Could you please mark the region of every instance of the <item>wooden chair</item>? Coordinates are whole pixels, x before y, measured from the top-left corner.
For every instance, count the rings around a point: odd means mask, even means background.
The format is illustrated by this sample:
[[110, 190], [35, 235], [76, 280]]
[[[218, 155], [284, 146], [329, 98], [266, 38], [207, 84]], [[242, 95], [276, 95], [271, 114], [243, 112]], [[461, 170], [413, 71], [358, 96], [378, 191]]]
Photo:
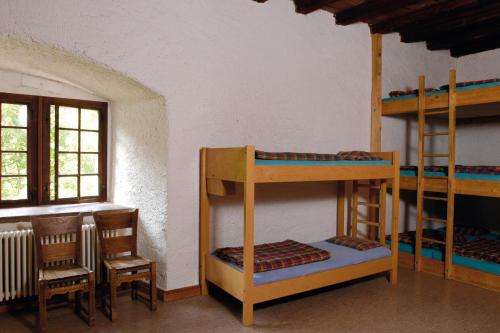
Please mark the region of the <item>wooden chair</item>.
[[[46, 332], [47, 312], [47, 301], [57, 294], [75, 293], [75, 311], [78, 315], [83, 311], [87, 316], [88, 325], [93, 326], [95, 322], [95, 276], [94, 272], [82, 266], [81, 258], [82, 216], [51, 217], [40, 218], [35, 216], [31, 220], [35, 237], [38, 281], [39, 316], [38, 327], [40, 332]], [[88, 309], [83, 308], [81, 302], [82, 292], [88, 293]]]
[[[104, 301], [104, 307], [110, 318], [114, 322], [117, 318], [116, 304], [117, 300], [117, 288], [123, 283], [130, 282], [132, 289], [132, 299], [137, 299], [138, 293], [137, 294], [138, 286], [136, 282], [146, 279], [149, 280], [149, 298], [151, 311], [155, 311], [157, 307], [156, 272], [156, 262], [148, 260], [137, 255], [137, 233], [138, 209], [132, 211], [122, 212], [111, 211], [105, 212], [94, 212], [93, 216], [97, 227], [100, 244], [100, 249], [101, 261], [106, 269], [109, 288], [109, 305]], [[131, 229], [128, 235], [123, 235], [126, 229]], [[117, 256], [128, 252], [129, 254]]]

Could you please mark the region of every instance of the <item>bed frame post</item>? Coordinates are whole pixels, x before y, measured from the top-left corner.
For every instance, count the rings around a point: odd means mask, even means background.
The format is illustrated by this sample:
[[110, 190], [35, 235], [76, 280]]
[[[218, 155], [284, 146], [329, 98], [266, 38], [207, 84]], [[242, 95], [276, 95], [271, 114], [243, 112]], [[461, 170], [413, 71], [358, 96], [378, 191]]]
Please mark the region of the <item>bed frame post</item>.
[[370, 148], [372, 152], [377, 152], [381, 151], [381, 123], [382, 109], [381, 88], [382, 66], [382, 34], [371, 34], [372, 48], [372, 81], [371, 104], [371, 144]]
[[252, 325], [253, 321], [253, 286], [254, 264], [254, 210], [255, 188], [254, 178], [255, 158], [255, 146], [246, 146], [246, 162], [244, 186], [244, 239], [243, 262], [244, 283], [243, 314], [243, 324], [246, 326]]
[[204, 296], [208, 295], [208, 291], [206, 279], [206, 259], [209, 252], [209, 218], [210, 204], [207, 190], [206, 173], [206, 162], [207, 148], [202, 148], [200, 151], [200, 181], [199, 192], [200, 198], [199, 217], [200, 221], [199, 238], [200, 245], [199, 266], [199, 275], [201, 290], [201, 294]]
[[345, 234], [345, 181], [338, 181], [337, 184], [337, 222], [336, 227], [337, 225], [336, 234], [338, 236], [344, 236]]
[[418, 108], [418, 154], [419, 158], [418, 163], [417, 186], [417, 202], [416, 225], [415, 256], [415, 271], [421, 271], [422, 267], [422, 249], [423, 227], [424, 181], [425, 183], [424, 175], [425, 159], [424, 155], [425, 153], [424, 149], [425, 117], [425, 105], [426, 101], [425, 90], [425, 76], [419, 76]]
[[392, 210], [391, 243], [392, 269], [390, 275], [390, 283], [394, 285], [397, 284], [398, 276], [398, 241], [399, 219], [399, 206], [400, 184], [400, 155], [399, 151], [395, 151], [393, 155], [394, 177], [392, 185]]

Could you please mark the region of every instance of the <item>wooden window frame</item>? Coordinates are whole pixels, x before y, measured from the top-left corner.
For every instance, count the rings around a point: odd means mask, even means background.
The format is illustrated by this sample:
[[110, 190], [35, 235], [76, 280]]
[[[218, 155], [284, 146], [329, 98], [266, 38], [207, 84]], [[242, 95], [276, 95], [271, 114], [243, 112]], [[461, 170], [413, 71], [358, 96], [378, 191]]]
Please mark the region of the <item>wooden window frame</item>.
[[[107, 201], [107, 168], [108, 104], [104, 102], [82, 100], [28, 95], [5, 93], [0, 93], [0, 103], [28, 104], [28, 200], [0, 201], [0, 208], [32, 206], [54, 204], [69, 204]], [[74, 198], [50, 200], [50, 105], [95, 109], [99, 111], [99, 156], [98, 160], [99, 166], [99, 195], [94, 197]]]

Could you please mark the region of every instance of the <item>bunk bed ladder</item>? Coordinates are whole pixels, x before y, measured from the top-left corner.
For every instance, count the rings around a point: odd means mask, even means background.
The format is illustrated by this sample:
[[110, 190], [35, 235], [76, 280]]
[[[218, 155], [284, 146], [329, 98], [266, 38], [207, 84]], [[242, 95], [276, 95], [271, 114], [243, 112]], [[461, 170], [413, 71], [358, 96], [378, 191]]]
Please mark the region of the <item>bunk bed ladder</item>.
[[[358, 181], [353, 181], [353, 186], [351, 200], [351, 225], [350, 227], [351, 237], [356, 238], [362, 238], [373, 239], [378, 238], [379, 242], [385, 245], [386, 235], [386, 203], [387, 181], [385, 180], [375, 182], [371, 181], [368, 183], [361, 183]], [[367, 197], [367, 201], [360, 201], [359, 187], [367, 187], [369, 190], [369, 194]], [[358, 235], [358, 224], [363, 224], [368, 227], [366, 237]], [[360, 206], [368, 208], [366, 214], [367, 218], [361, 219], [359, 217], [359, 210]], [[373, 231], [373, 230], [379, 231], [377, 236]]]
[[[455, 183], [455, 135], [456, 113], [456, 74], [455, 70], [451, 70], [449, 76], [449, 91], [448, 110], [444, 111], [430, 111], [426, 112], [425, 79], [424, 75], [419, 77], [418, 113], [418, 164], [417, 187], [417, 220], [415, 250], [415, 269], [420, 272], [422, 268], [422, 245], [423, 241], [444, 245], [445, 249], [445, 277], [450, 278], [452, 271], [453, 231], [454, 215]], [[446, 196], [441, 196], [434, 191], [426, 190], [426, 179], [435, 177], [426, 176], [424, 170], [426, 158], [447, 158], [448, 173], [446, 177], [440, 177], [446, 180]], [[442, 137], [440, 136], [448, 136], [448, 154], [427, 153], [425, 149], [425, 142], [426, 138]], [[443, 132], [430, 132], [426, 133], [426, 117], [443, 114], [448, 114], [448, 130]], [[443, 224], [446, 228], [446, 233], [445, 240], [439, 240], [423, 237], [423, 230], [424, 222], [430, 222]], [[424, 205], [425, 201], [446, 202], [446, 218], [424, 216]]]

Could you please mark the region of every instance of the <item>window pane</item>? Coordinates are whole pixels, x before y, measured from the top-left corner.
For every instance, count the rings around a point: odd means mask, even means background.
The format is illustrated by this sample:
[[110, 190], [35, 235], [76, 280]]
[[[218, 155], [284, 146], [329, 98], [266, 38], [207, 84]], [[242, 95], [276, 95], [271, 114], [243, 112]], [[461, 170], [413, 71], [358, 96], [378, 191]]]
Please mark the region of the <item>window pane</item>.
[[98, 176], [81, 176], [80, 192], [82, 197], [97, 196], [99, 195], [98, 184]]
[[58, 174], [61, 175], [74, 175], [78, 174], [78, 154], [60, 153], [58, 155], [58, 168], [59, 166]]
[[27, 175], [27, 153], [2, 153], [1, 159], [2, 167], [1, 172], [2, 170], [2, 175]]
[[98, 154], [81, 154], [80, 167], [80, 173], [83, 174], [97, 174], [98, 172]]
[[27, 177], [3, 177], [1, 180], [1, 200], [24, 200], [28, 198]]
[[1, 128], [1, 141], [2, 139], [1, 148], [2, 150], [19, 151], [27, 151], [27, 129], [7, 128]]
[[99, 137], [98, 133], [92, 132], [83, 132], [82, 130], [81, 135], [81, 151], [86, 152], [98, 152]]
[[76, 198], [78, 190], [77, 189], [77, 177], [61, 177], [59, 178], [58, 179], [58, 195], [59, 199], [68, 198]]
[[81, 129], [94, 130], [99, 130], [99, 111], [95, 110], [85, 109], [81, 109]]
[[72, 130], [60, 130], [59, 133], [59, 151], [63, 151], [76, 152], [78, 151], [78, 131]]
[[1, 126], [10, 126], [27, 127], [27, 123], [28, 111], [27, 105], [12, 104], [6, 103], [2, 103], [1, 106], [2, 117], [1, 122]]
[[71, 128], [78, 129], [78, 108], [59, 106], [59, 128]]

